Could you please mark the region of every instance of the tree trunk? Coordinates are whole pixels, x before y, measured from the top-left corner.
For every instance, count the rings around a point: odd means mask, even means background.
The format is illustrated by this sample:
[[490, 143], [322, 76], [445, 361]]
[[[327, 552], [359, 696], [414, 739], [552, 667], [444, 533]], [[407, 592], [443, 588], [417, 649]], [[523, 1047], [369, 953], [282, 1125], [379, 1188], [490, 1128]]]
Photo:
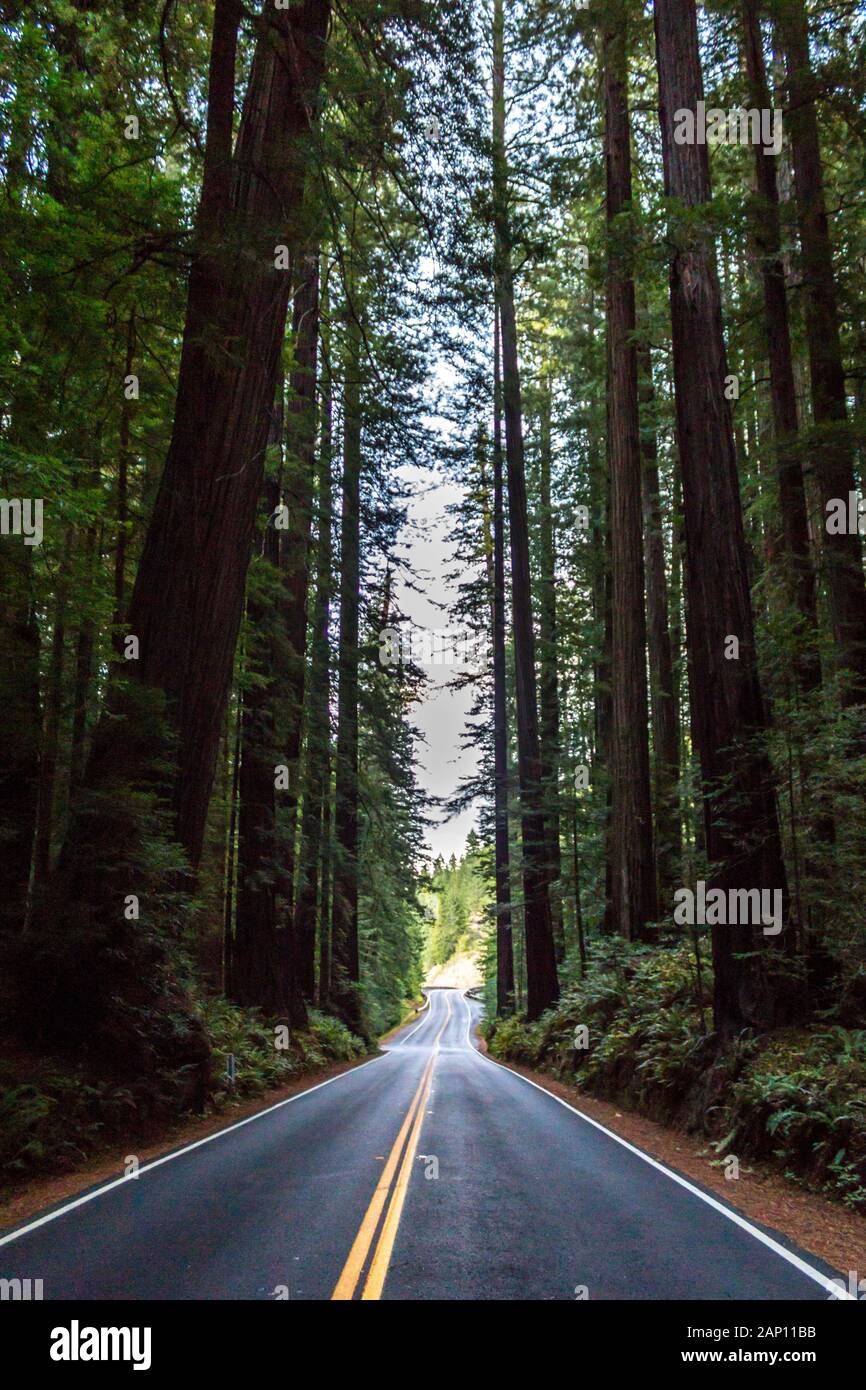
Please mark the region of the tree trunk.
[[[320, 896], [323, 815], [330, 787], [330, 662], [329, 639], [333, 516], [331, 438], [331, 397], [329, 383], [323, 408], [319, 463], [317, 509], [316, 587], [313, 612], [309, 678], [307, 687], [306, 744], [300, 863], [295, 930], [300, 962], [299, 983], [306, 997], [311, 1000], [314, 991], [317, 906]], [[322, 896], [320, 933], [325, 931], [325, 902]]]
[[555, 582], [556, 560], [555, 539], [551, 493], [552, 435], [552, 389], [549, 377], [544, 386], [540, 424], [539, 484], [540, 488], [539, 540], [539, 700], [541, 768], [546, 814], [551, 916], [557, 963], [561, 963], [565, 953], [562, 906], [559, 791], [560, 725], [557, 649], [557, 623]]
[[602, 934], [611, 933], [613, 925], [611, 835], [612, 831], [612, 746], [613, 722], [611, 665], [613, 640], [611, 570], [612, 541], [609, 473], [599, 454], [590, 464], [593, 522], [592, 530], [594, 563], [592, 602], [594, 622], [599, 642], [593, 677], [594, 713], [594, 736], [593, 783], [595, 787], [598, 771], [603, 773], [605, 804], [603, 832], [605, 874], [604, 905], [598, 928]]
[[[724, 391], [727, 371], [716, 260], [707, 234], [693, 223], [687, 240], [681, 227], [671, 260], [670, 285], [677, 428], [684, 502], [692, 731], [701, 766], [707, 855], [712, 864], [710, 887], [777, 890], [785, 894], [786, 887], [771, 768], [765, 745], [766, 720], [758, 675], [732, 423]], [[654, 8], [666, 194], [691, 210], [708, 202], [711, 196], [707, 146], [675, 143], [675, 113], [686, 108], [694, 112], [703, 95], [694, 0], [655, 0]], [[777, 970], [778, 952], [769, 948], [760, 923], [712, 926], [715, 1025], [723, 1039], [748, 1026], [765, 1029], [790, 1015], [794, 992]], [[739, 639], [739, 659], [725, 659], [729, 635]], [[787, 933], [787, 902], [781, 938]]]
[[502, 438], [500, 340], [498, 308], [494, 307], [494, 420], [493, 443], [493, 590], [492, 594], [494, 705], [494, 836], [496, 903], [497, 1014], [503, 1015], [514, 1009], [514, 960], [513, 956], [508, 808], [508, 739], [505, 626], [505, 524]]
[[326, 775], [325, 799], [322, 810], [322, 843], [319, 873], [320, 884], [319, 905], [319, 960], [318, 1001], [321, 1008], [329, 1005], [331, 996], [332, 966], [333, 878], [333, 804], [330, 765]]
[[527, 984], [527, 1015], [532, 1020], [556, 1002], [559, 993], [550, 906], [546, 832], [540, 758], [524, 456], [521, 393], [517, 345], [508, 207], [508, 175], [505, 150], [504, 21], [502, 0], [495, 0], [493, 36], [493, 163], [496, 287], [501, 329], [506, 458], [507, 465], [518, 744], [518, 764], [523, 848], [524, 926]]
[[323, 66], [329, 0], [304, 0], [286, 12], [267, 5], [253, 60], [232, 167], [230, 208], [226, 159], [234, 81], [233, 48], [227, 38], [217, 58], [216, 28], [209, 97], [209, 126], [220, 133], [203, 189], [200, 243], [191, 273], [173, 434], [130, 604], [128, 630], [139, 638], [138, 679], [166, 694], [170, 716], [180, 738], [175, 790], [176, 833], [193, 866], [198, 864], [240, 618], [290, 290], [289, 274], [277, 267], [276, 245], [297, 245], [300, 238], [299, 213]]
[[360, 966], [358, 920], [358, 730], [360, 555], [360, 481], [362, 461], [361, 429], [361, 329], [355, 317], [357, 296], [352, 295], [347, 308], [347, 337], [344, 385], [343, 464], [341, 526], [340, 612], [338, 714], [334, 824], [333, 917], [331, 969], [331, 1002], [350, 1028], [361, 1036], [365, 1034], [360, 993]]
[[656, 891], [652, 830], [646, 677], [646, 635], [642, 544], [641, 461], [637, 371], [635, 290], [631, 272], [632, 181], [627, 86], [626, 26], [624, 6], [616, 3], [604, 34], [606, 130], [606, 208], [609, 237], [607, 284], [607, 380], [608, 448], [611, 496], [610, 526], [612, 572], [612, 833], [611, 840], [613, 929], [635, 941], [647, 937], [647, 925], [656, 919]]
[[[300, 752], [301, 748], [305, 682], [310, 540], [315, 459], [317, 356], [319, 325], [319, 260], [317, 252], [301, 260], [293, 314], [294, 360], [290, 381], [287, 476], [284, 488], [290, 526], [280, 548], [286, 593], [285, 628], [291, 654], [286, 693], [289, 720], [285, 752], [289, 773], [289, 787], [285, 802], [287, 844], [284, 877], [288, 915], [293, 917], [295, 905], [295, 850]], [[308, 951], [295, 936], [295, 948], [301, 952], [295, 963], [295, 973], [305, 998], [312, 999], [314, 990], [314, 943]]]
[[233, 974], [236, 874], [236, 848], [242, 729], [243, 723], [243, 700], [238, 696], [234, 735], [231, 744], [227, 733], [227, 761], [229, 756], [229, 750], [233, 743], [232, 775], [229, 790], [229, 808], [225, 865], [223, 929], [223, 991], [229, 998], [234, 996]]
[[[814, 575], [809, 545], [808, 515], [802, 467], [797, 447], [798, 415], [784, 266], [782, 258], [779, 201], [775, 156], [756, 143], [754, 147], [757, 193], [750, 203], [752, 236], [762, 282], [773, 423], [776, 446], [779, 507], [783, 558], [782, 571], [790, 602], [800, 619], [796, 643], [795, 660], [800, 687], [806, 691], [816, 689], [822, 681], [817, 641], [818, 624]], [[760, 20], [761, 0], [743, 0], [744, 46], [749, 87], [748, 102], [753, 109], [772, 109], [764, 56]]]
[[60, 746], [60, 732], [64, 694], [63, 683], [66, 636], [66, 618], [73, 557], [73, 533], [70, 527], [66, 533], [57, 586], [50, 659], [45, 692], [45, 717], [39, 773], [39, 790], [33, 854], [33, 881], [35, 890], [44, 884], [50, 874], [55, 818], [55, 796]]
[[242, 695], [238, 830], [238, 875], [236, 925], [232, 956], [232, 996], [243, 1005], [259, 1008], [267, 1014], [287, 1014], [293, 1027], [306, 1027], [306, 1013], [291, 971], [291, 953], [280, 949], [285, 945], [277, 926], [277, 890], [280, 870], [277, 835], [275, 775], [283, 760], [278, 755], [275, 727], [276, 707], [286, 670], [280, 660], [283, 599], [279, 562], [279, 534], [273, 522], [279, 498], [278, 479], [270, 477], [265, 484], [265, 504], [270, 517], [265, 534], [263, 552], [269, 575], [258, 580], [264, 592], [248, 605], [247, 683]]
[[659, 902], [663, 913], [672, 902], [672, 894], [681, 874], [681, 827], [679, 807], [679, 719], [677, 693], [675, 688], [660, 500], [654, 387], [650, 349], [643, 346], [638, 348], [639, 398], [645, 412], [641, 430], [642, 474], [642, 495], [646, 576], [647, 629], [652, 698], [651, 702], [654, 763], [655, 842]]
[[20, 931], [24, 925], [37, 806], [41, 736], [39, 677], [40, 636], [34, 609], [32, 582], [33, 548], [25, 545], [22, 537], [5, 537], [0, 544], [0, 638], [3, 656], [0, 662], [0, 700], [7, 724], [0, 744], [0, 932]]
[[[126, 588], [127, 525], [129, 515], [128, 496], [130, 448], [131, 401], [124, 395], [121, 410], [119, 432], [117, 501], [117, 529], [114, 566], [114, 609], [113, 624], [114, 646], [120, 653], [123, 649], [123, 636], [121, 627], [124, 615]], [[135, 313], [133, 309], [128, 320], [124, 372], [124, 381], [128, 379], [132, 372], [134, 358], [135, 336]]]
[[76, 643], [75, 672], [73, 696], [73, 709], [70, 754], [70, 794], [72, 795], [84, 776], [88, 735], [87, 725], [92, 683], [96, 625], [92, 615], [96, 602], [95, 582], [98, 551], [97, 525], [91, 524], [86, 534], [83, 565], [85, 578], [83, 599]]
[[815, 99], [817, 83], [811, 68], [807, 16], [803, 0], [778, 0], [775, 11], [786, 64], [788, 100], [786, 118], [792, 149], [805, 297], [805, 315], [814, 428], [812, 452], [822, 505], [821, 529], [828, 599], [839, 667], [852, 673], [843, 686], [843, 699], [848, 705], [866, 700], [866, 597], [859, 534], [829, 535], [826, 531], [826, 505], [831, 498], [847, 501], [848, 494], [856, 490], [853, 447], [848, 432], [845, 378], [831, 244], [828, 227]]

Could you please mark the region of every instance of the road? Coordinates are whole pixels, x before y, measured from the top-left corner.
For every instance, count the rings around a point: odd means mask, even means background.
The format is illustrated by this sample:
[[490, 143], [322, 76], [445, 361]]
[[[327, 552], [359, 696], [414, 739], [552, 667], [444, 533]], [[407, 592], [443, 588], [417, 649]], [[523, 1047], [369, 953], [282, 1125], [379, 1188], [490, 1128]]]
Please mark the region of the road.
[[0, 1241], [0, 1278], [42, 1279], [44, 1299], [376, 1299], [407, 1300], [828, 1299], [833, 1271], [778, 1237], [763, 1233], [702, 1192], [535, 1086], [479, 1054], [471, 1037], [476, 1008], [456, 990], [431, 990], [428, 1010], [391, 1040], [385, 1055], [146, 1166], [135, 1179], [121, 1178], [32, 1221]]

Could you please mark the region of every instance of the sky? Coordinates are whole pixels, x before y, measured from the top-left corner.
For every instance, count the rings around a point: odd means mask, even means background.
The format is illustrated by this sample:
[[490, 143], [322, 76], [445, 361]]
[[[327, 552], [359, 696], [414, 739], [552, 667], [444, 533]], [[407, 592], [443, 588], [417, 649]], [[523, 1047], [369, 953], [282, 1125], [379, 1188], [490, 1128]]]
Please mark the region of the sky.
[[[410, 469], [405, 474], [419, 494], [410, 501], [409, 520], [418, 524], [410, 533], [410, 560], [417, 580], [415, 590], [402, 580], [397, 585], [399, 606], [415, 628], [438, 629], [448, 626], [448, 615], [439, 605], [447, 606], [457, 597], [446, 579], [446, 572], [454, 567], [452, 524], [444, 509], [460, 498], [460, 488], [430, 470]], [[474, 750], [463, 750], [459, 742], [473, 694], [468, 688], [458, 691], [446, 688], [454, 667], [438, 665], [425, 668], [429, 680], [424, 700], [413, 708], [412, 721], [427, 741], [419, 744], [417, 776], [422, 789], [435, 796], [450, 796], [462, 777], [474, 770], [477, 760]], [[450, 820], [441, 822], [439, 810], [431, 812], [435, 823], [427, 828], [426, 838], [432, 856], [461, 854], [477, 813], [474, 807]]]

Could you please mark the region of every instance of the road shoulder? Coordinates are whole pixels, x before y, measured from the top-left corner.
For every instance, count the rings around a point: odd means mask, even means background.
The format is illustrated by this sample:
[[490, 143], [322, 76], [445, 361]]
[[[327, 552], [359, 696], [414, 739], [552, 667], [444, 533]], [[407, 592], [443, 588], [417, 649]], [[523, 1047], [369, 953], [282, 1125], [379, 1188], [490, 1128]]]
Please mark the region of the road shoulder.
[[133, 1153], [141, 1166], [175, 1150], [227, 1129], [246, 1119], [373, 1060], [368, 1054], [346, 1061], [336, 1062], [307, 1072], [288, 1083], [203, 1116], [192, 1116], [166, 1127], [143, 1143], [131, 1139], [122, 1154], [117, 1144], [93, 1156], [81, 1166], [63, 1175], [40, 1176], [26, 1182], [0, 1206], [0, 1235], [24, 1222], [103, 1183], [122, 1176], [125, 1156]]
[[[542, 1072], [496, 1059], [499, 1064], [531, 1081], [691, 1181], [714, 1193], [749, 1220], [782, 1234], [804, 1251], [810, 1251], [840, 1271], [866, 1270], [866, 1220], [816, 1194], [810, 1193], [759, 1163], [741, 1164], [739, 1178], [727, 1181], [722, 1166], [705, 1139], [660, 1124], [612, 1102], [597, 1099]], [[474, 1041], [483, 1055], [488, 1053], [487, 1044], [476, 1032]]]

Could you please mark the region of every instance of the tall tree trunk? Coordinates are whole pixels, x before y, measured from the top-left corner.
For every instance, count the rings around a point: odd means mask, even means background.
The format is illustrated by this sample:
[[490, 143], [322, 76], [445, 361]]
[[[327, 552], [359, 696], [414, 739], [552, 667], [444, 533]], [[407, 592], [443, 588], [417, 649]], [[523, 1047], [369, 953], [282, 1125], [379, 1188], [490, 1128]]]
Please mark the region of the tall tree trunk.
[[232, 990], [237, 1002], [262, 1009], [266, 1014], [288, 1014], [292, 1025], [299, 1028], [306, 1026], [306, 1013], [291, 971], [291, 952], [286, 952], [277, 924], [277, 894], [280, 866], [278, 853], [275, 778], [283, 760], [278, 756], [275, 726], [276, 708], [285, 672], [280, 656], [283, 598], [279, 561], [279, 537], [274, 518], [279, 498], [279, 484], [275, 477], [265, 481], [265, 504], [269, 517], [262, 550], [268, 573], [258, 581], [264, 592], [248, 603], [247, 683], [242, 696], [238, 831], [238, 874], [236, 929], [232, 953]]
[[603, 832], [605, 875], [604, 904], [598, 930], [607, 935], [613, 928], [611, 836], [612, 832], [612, 750], [613, 721], [611, 669], [613, 638], [611, 591], [611, 567], [612, 543], [609, 471], [600, 456], [600, 451], [590, 465], [593, 522], [592, 531], [594, 563], [592, 597], [594, 623], [598, 634], [599, 646], [593, 674], [595, 756], [593, 760], [593, 782], [595, 786], [597, 770], [603, 771], [605, 803]]
[[[329, 634], [332, 561], [333, 557], [333, 503], [331, 441], [331, 390], [328, 382], [322, 412], [317, 503], [316, 587], [313, 612], [309, 678], [307, 686], [306, 743], [300, 862], [295, 929], [300, 961], [300, 985], [306, 998], [312, 998], [315, 985], [315, 958], [317, 907], [320, 897], [323, 816], [330, 785], [330, 663]], [[320, 932], [326, 931], [324, 900], [322, 896]]]
[[[797, 447], [798, 415], [784, 266], [782, 258], [779, 196], [776, 172], [776, 157], [756, 142], [754, 150], [757, 193], [750, 203], [752, 236], [762, 284], [773, 423], [776, 447], [778, 490], [783, 560], [782, 571], [790, 602], [800, 619], [795, 658], [800, 687], [807, 692], [820, 686], [821, 673], [817, 641], [818, 624], [814, 573], [810, 551], [807, 504], [801, 463]], [[758, 110], [773, 109], [766, 72], [760, 20], [761, 0], [743, 0], [743, 29], [750, 107]]]
[[[282, 541], [281, 558], [286, 590], [285, 626], [291, 655], [286, 694], [289, 720], [285, 752], [289, 773], [289, 787], [285, 804], [287, 843], [284, 877], [288, 915], [293, 916], [295, 904], [295, 850], [299, 771], [305, 687], [310, 541], [315, 460], [317, 357], [319, 326], [319, 252], [301, 259], [293, 313], [294, 361], [290, 382], [287, 474], [284, 489], [288, 508], [289, 528]], [[295, 973], [305, 998], [312, 999], [314, 990], [314, 946], [295, 937], [295, 948], [301, 951], [295, 962]]]
[[552, 443], [552, 386], [548, 375], [543, 390], [540, 423], [539, 496], [539, 700], [541, 768], [546, 814], [551, 916], [557, 962], [561, 964], [565, 953], [562, 905], [559, 790], [560, 755], [560, 720], [557, 645], [557, 619], [555, 585], [556, 555], [551, 489]]
[[[255, 51], [229, 181], [227, 165], [234, 85], [234, 51], [229, 33], [218, 48], [215, 28], [209, 104], [209, 130], [214, 144], [203, 186], [198, 250], [191, 271], [173, 434], [130, 604], [127, 630], [140, 640], [140, 661], [130, 664], [141, 682], [166, 693], [170, 717], [180, 737], [175, 788], [176, 833], [193, 866], [198, 864], [239, 624], [290, 292], [290, 276], [278, 266], [277, 244], [297, 245], [302, 234], [299, 214], [323, 67], [329, 0], [303, 0], [286, 13], [269, 0]], [[116, 739], [110, 739], [102, 757], [111, 759]], [[239, 13], [230, 6], [227, 29]]]
[[493, 28], [493, 175], [496, 287], [501, 329], [506, 458], [507, 465], [518, 744], [518, 763], [523, 849], [524, 925], [527, 983], [527, 1015], [532, 1020], [557, 1001], [559, 991], [549, 897], [549, 877], [539, 739], [523, 438], [521, 390], [518, 358], [508, 206], [508, 174], [505, 149], [504, 20], [502, 0], [495, 0]]
[[660, 499], [655, 401], [650, 350], [645, 344], [638, 348], [639, 398], [645, 414], [641, 424], [642, 494], [646, 575], [647, 627], [650, 676], [654, 763], [655, 842], [659, 901], [662, 911], [666, 911], [681, 873], [681, 827], [679, 807], [679, 708], [674, 676]]
[[84, 580], [84, 598], [82, 603], [76, 645], [72, 725], [70, 751], [70, 790], [71, 796], [83, 778], [86, 764], [87, 726], [91, 692], [96, 626], [93, 614], [96, 599], [94, 585], [98, 551], [98, 534], [96, 524], [87, 528], [83, 558]]
[[333, 921], [333, 845], [334, 839], [332, 781], [329, 758], [325, 788], [325, 796], [322, 812], [322, 841], [319, 874], [320, 885], [319, 898], [319, 961], [318, 1000], [320, 1007], [329, 1006], [331, 996]]
[[855, 490], [854, 451], [848, 432], [846, 390], [832, 252], [825, 201], [823, 171], [815, 103], [817, 83], [811, 67], [807, 16], [803, 0], [776, 0], [775, 9], [787, 73], [787, 123], [793, 156], [797, 212], [799, 224], [814, 432], [812, 452], [822, 505], [823, 552], [829, 605], [839, 666], [852, 674], [843, 687], [843, 700], [849, 704], [866, 700], [866, 597], [859, 534], [830, 535], [826, 531], [826, 505], [831, 498], [845, 500]]
[[45, 717], [39, 775], [38, 805], [34, 839], [33, 864], [34, 889], [40, 888], [49, 877], [55, 824], [55, 797], [60, 749], [60, 734], [64, 695], [64, 668], [66, 637], [66, 621], [74, 544], [71, 526], [66, 533], [57, 586], [50, 659], [45, 692]]
[[0, 744], [0, 932], [20, 931], [24, 924], [37, 808], [41, 737], [39, 670], [40, 641], [33, 594], [33, 549], [20, 537], [4, 537], [0, 543], [0, 640], [3, 654], [0, 663], [0, 703], [5, 715], [5, 732]]
[[[123, 650], [123, 636], [121, 628], [124, 615], [126, 588], [127, 525], [129, 516], [128, 496], [130, 453], [131, 400], [124, 394], [121, 410], [119, 433], [117, 500], [117, 529], [114, 566], [114, 609], [113, 624], [115, 650]], [[135, 334], [135, 310], [128, 319], [124, 371], [125, 382], [131, 376], [134, 360]]]
[[358, 916], [358, 745], [360, 550], [360, 482], [362, 462], [361, 379], [361, 330], [356, 318], [357, 296], [351, 294], [347, 314], [343, 415], [343, 476], [342, 480], [338, 716], [334, 826], [334, 861], [331, 978], [331, 1002], [354, 1033], [365, 1034], [360, 993], [360, 966]]
[[243, 701], [239, 694], [237, 701], [237, 708], [233, 738], [227, 737], [227, 760], [232, 747], [232, 772], [229, 790], [229, 808], [225, 865], [223, 930], [223, 992], [229, 997], [234, 997], [233, 973], [236, 882], [236, 848], [242, 736], [243, 728]]
[[[765, 745], [766, 721], [758, 674], [732, 423], [724, 391], [727, 372], [717, 271], [711, 241], [692, 221], [688, 241], [681, 232], [671, 259], [670, 284], [677, 428], [684, 498], [692, 734], [701, 763], [707, 855], [712, 865], [710, 887], [785, 891], [786, 885], [771, 769]], [[711, 197], [708, 152], [704, 144], [677, 144], [674, 138], [675, 113], [686, 108], [694, 112], [703, 95], [694, 0], [655, 0], [654, 9], [666, 194], [689, 209], [702, 207]], [[769, 948], [760, 923], [712, 926], [715, 1025], [722, 1038], [748, 1026], [765, 1028], [781, 1021], [794, 1003], [794, 992], [776, 968], [778, 952]], [[739, 639], [739, 659], [725, 659], [729, 635]]]
[[641, 460], [637, 370], [635, 289], [631, 274], [633, 229], [627, 225], [632, 215], [632, 194], [625, 5], [612, 5], [604, 36], [604, 65], [606, 121], [606, 206], [609, 237], [607, 308], [608, 449], [611, 495], [609, 530], [612, 538], [613, 708], [612, 767], [612, 830], [611, 843], [613, 923], [615, 930], [633, 941], [643, 938], [657, 914], [650, 783], [646, 675], [646, 634], [642, 545]]
[[493, 584], [492, 601], [494, 700], [494, 833], [496, 908], [497, 1012], [501, 1015], [514, 1009], [514, 964], [512, 928], [508, 806], [508, 737], [505, 634], [506, 624], [504, 479], [503, 474], [500, 329], [498, 309], [494, 306], [494, 419], [493, 442]]

